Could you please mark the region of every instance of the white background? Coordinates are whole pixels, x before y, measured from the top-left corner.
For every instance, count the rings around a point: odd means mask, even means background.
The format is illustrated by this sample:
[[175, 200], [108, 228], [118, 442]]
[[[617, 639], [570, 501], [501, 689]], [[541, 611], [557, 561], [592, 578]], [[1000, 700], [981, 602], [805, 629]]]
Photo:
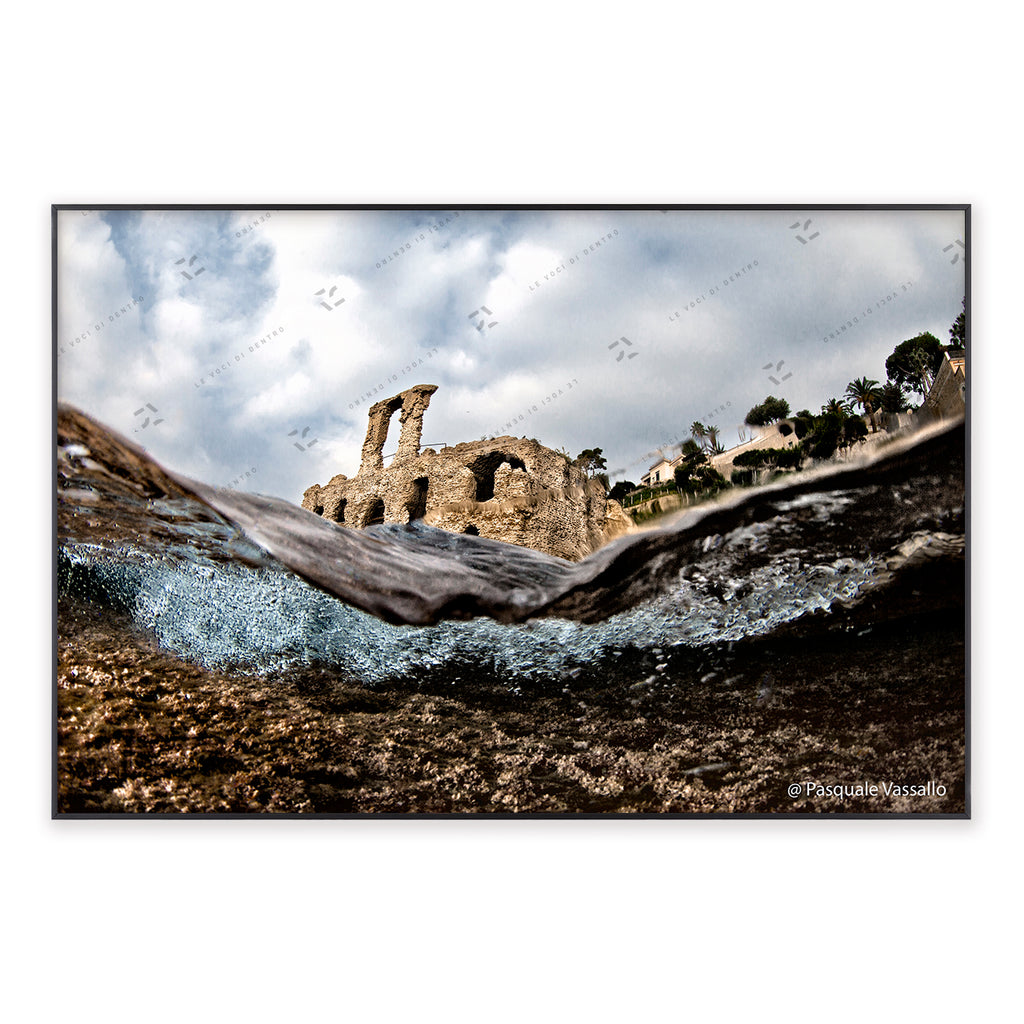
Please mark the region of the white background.
[[[1016, 758], [1021, 718], [1019, 489], [1013, 460], [1020, 393], [1021, 210], [1016, 35], [981, 4], [866, 4], [580, 6], [568, 12], [529, 2], [498, 10], [465, 3], [353, 8], [299, 3], [225, 11], [215, 4], [103, 4], [40, 8], [9, 24], [4, 65], [3, 309], [6, 340], [5, 671], [3, 1001], [12, 1020], [467, 1020], [1002, 1020], [1019, 959], [1021, 782]], [[374, 822], [51, 822], [50, 202], [386, 202], [972, 202], [973, 206], [973, 488], [972, 553], [973, 821]]]

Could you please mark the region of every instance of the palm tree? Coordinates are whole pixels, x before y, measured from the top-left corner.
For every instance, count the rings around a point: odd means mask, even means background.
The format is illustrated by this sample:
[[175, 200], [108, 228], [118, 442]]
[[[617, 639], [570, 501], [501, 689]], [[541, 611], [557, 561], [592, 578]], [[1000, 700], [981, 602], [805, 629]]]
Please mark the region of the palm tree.
[[848, 406], [843, 402], [833, 397], [826, 404], [822, 406], [822, 413], [825, 415], [831, 415], [845, 416], [848, 410]]
[[719, 427], [711, 426], [706, 429], [707, 448], [713, 455], [722, 454], [725, 450], [719, 441]]
[[881, 393], [878, 381], [862, 377], [849, 383], [845, 394], [850, 400], [851, 405], [860, 405], [869, 417], [873, 433], [877, 430], [874, 418], [874, 409], [881, 399]]
[[703, 425], [700, 421], [695, 420], [690, 427], [692, 437], [703, 446], [704, 439], [707, 437], [708, 432], [708, 428]]

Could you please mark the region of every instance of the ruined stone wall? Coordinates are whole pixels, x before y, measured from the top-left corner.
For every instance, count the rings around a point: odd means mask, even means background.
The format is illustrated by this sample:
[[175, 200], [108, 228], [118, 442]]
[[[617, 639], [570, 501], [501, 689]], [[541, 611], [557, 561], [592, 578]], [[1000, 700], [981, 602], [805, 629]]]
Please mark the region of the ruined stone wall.
[[[437, 385], [421, 385], [372, 406], [359, 474], [351, 479], [339, 474], [326, 485], [314, 485], [305, 491], [302, 506], [346, 527], [363, 528], [378, 522], [405, 523], [421, 518], [426, 524], [454, 532], [470, 533], [527, 547], [570, 560], [579, 560], [613, 537], [629, 531], [630, 521], [616, 502], [609, 501], [600, 482], [590, 479], [562, 455], [530, 439], [507, 437], [461, 444], [439, 451], [419, 451], [423, 416]], [[389, 419], [401, 409], [402, 431], [396, 456], [386, 469], [382, 463]]]

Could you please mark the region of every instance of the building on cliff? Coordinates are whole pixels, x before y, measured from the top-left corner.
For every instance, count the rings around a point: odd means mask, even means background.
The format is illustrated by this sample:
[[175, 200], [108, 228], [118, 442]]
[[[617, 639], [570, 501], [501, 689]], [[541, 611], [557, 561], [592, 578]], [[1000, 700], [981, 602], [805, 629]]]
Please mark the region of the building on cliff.
[[[531, 439], [507, 437], [420, 451], [423, 417], [437, 385], [419, 385], [375, 404], [371, 409], [359, 471], [353, 479], [339, 474], [324, 485], [313, 485], [304, 492], [302, 507], [342, 526], [361, 529], [378, 523], [408, 523], [416, 520], [452, 532], [473, 534], [530, 548], [570, 560], [580, 560], [610, 540], [635, 528], [619, 504], [607, 498], [602, 482], [590, 478], [564, 456]], [[384, 467], [383, 450], [392, 416], [400, 410], [401, 433], [397, 452], [389, 465]]]
[[966, 365], [965, 352], [960, 349], [944, 351], [943, 360], [928, 394], [925, 398], [923, 408], [937, 418], [951, 418], [964, 415], [966, 406]]
[[[709, 465], [729, 480], [735, 458], [742, 453], [747, 451], [771, 448], [784, 449], [794, 447], [800, 442], [795, 433], [792, 420], [781, 420], [770, 424], [752, 428], [746, 425], [755, 436], [719, 454], [709, 454]], [[681, 453], [670, 459], [663, 457], [651, 466], [648, 472], [641, 477], [641, 488], [656, 487], [660, 484], [673, 482], [675, 469], [684, 463], [686, 456]]]

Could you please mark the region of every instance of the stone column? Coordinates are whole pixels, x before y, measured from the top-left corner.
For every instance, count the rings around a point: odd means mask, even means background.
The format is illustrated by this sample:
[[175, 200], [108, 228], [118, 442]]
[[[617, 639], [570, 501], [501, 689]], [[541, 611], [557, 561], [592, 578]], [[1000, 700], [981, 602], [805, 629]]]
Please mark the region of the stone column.
[[423, 418], [433, 393], [438, 389], [437, 385], [428, 384], [416, 386], [400, 394], [402, 409], [400, 420], [402, 427], [395, 462], [410, 458], [416, 458], [419, 454], [421, 441]]
[[367, 432], [362, 451], [359, 475], [383, 471], [383, 447], [387, 439], [389, 423], [395, 411], [403, 405], [402, 395], [382, 400], [373, 405], [369, 411], [369, 420]]

